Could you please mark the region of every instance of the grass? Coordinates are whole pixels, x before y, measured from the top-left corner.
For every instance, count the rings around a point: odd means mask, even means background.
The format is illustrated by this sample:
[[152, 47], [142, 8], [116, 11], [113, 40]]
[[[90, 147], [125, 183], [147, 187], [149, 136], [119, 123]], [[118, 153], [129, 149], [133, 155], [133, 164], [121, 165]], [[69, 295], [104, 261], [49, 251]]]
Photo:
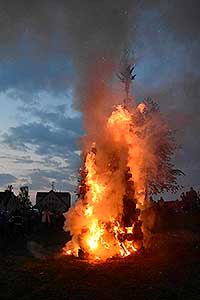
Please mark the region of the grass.
[[34, 251], [41, 251], [40, 247], [33, 250], [32, 255], [29, 248], [25, 239], [20, 245], [14, 242], [0, 258], [0, 300], [9, 300], [13, 299], [18, 300], [78, 300], [109, 299], [113, 300], [122, 299], [141, 299], [145, 300], [184, 299], [199, 299], [200, 291], [200, 253], [199, 249], [200, 236], [198, 231], [189, 230], [185, 228], [180, 229], [172, 230], [153, 234], [151, 240], [151, 246], [142, 253], [123, 259], [113, 259], [104, 263], [93, 264], [68, 256], [61, 255], [60, 250], [69, 236], [65, 233], [52, 233], [51, 231], [38, 235], [32, 237], [37, 243], [41, 244], [42, 250], [46, 255], [39, 259], [33, 256]]

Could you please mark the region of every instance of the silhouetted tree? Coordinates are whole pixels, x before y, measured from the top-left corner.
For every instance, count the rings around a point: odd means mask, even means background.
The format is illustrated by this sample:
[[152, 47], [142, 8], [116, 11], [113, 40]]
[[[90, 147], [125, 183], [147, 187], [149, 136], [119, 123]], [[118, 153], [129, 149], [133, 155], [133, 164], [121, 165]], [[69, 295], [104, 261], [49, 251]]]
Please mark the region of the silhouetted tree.
[[13, 190], [13, 186], [12, 185], [8, 185], [6, 189], [5, 188], [5, 192], [12, 192]]
[[[146, 175], [146, 198], [148, 194], [157, 194], [166, 191], [175, 193], [180, 187], [177, 182], [177, 177], [185, 174], [180, 170], [175, 168], [175, 166], [172, 162], [174, 154], [177, 148], [175, 140], [175, 133], [167, 125], [165, 121], [161, 115], [158, 104], [149, 97], [143, 101], [145, 107], [143, 113], [136, 112], [133, 122], [137, 127], [141, 127], [141, 131], [137, 133], [140, 134], [142, 139], [149, 136], [150, 140], [149, 142], [154, 144], [154, 153], [152, 153], [156, 159], [156, 163], [154, 168], [152, 167], [152, 163], [147, 161], [144, 172]], [[129, 51], [125, 51], [125, 52], [122, 58], [122, 69], [117, 75], [120, 80], [125, 86], [126, 98], [124, 101], [124, 107], [129, 110], [130, 98], [129, 100], [130, 85], [135, 78], [136, 75], [132, 73], [136, 67], [130, 63]], [[148, 126], [144, 125], [148, 123]]]
[[18, 198], [20, 202], [22, 208], [25, 209], [30, 209], [32, 206], [32, 204], [30, 200], [29, 191], [28, 186], [22, 186], [21, 188], [20, 186], [20, 191], [18, 195]]
[[152, 167], [152, 163], [147, 161], [146, 169], [145, 171], [147, 175], [146, 182], [148, 194], [156, 194], [161, 193], [165, 191], [174, 193], [181, 188], [177, 182], [177, 177], [184, 174], [181, 170], [177, 169], [172, 161], [173, 161], [174, 154], [177, 149], [177, 146], [175, 137], [175, 133], [168, 125], [161, 115], [158, 104], [151, 99], [152, 98], [147, 98], [144, 102], [145, 106], [144, 117], [144, 122], [149, 126], [146, 126], [147, 130], [146, 134], [149, 135], [150, 142], [154, 145], [153, 155], [156, 159], [155, 167]]
[[125, 94], [126, 96], [124, 100], [124, 107], [128, 107], [130, 104], [131, 100], [129, 96], [130, 90], [130, 86], [133, 80], [135, 79], [136, 75], [137, 74], [133, 74], [135, 67], [136, 66], [131, 63], [130, 62], [130, 55], [129, 50], [125, 50], [125, 51], [122, 57], [120, 70], [117, 76], [119, 79], [124, 85]]

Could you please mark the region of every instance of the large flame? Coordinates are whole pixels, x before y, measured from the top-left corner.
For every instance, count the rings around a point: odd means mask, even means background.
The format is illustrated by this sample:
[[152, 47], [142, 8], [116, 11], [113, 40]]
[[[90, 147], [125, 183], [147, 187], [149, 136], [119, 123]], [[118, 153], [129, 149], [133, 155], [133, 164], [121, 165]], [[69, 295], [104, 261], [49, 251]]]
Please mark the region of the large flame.
[[[117, 255], [124, 257], [130, 255], [142, 247], [142, 238], [141, 223], [139, 213], [144, 205], [145, 195], [145, 173], [144, 175], [147, 140], [141, 137], [144, 129], [138, 122], [145, 110], [145, 104], [141, 103], [137, 108], [130, 110], [121, 105], [117, 106], [100, 130], [103, 138], [100, 137], [96, 143], [91, 143], [91, 149], [87, 154], [85, 159], [84, 170], [85, 176], [84, 180], [85, 190], [80, 196], [74, 207], [67, 214], [66, 229], [70, 230], [72, 234], [72, 240], [66, 244], [65, 253], [78, 256], [82, 253], [91, 259], [106, 259]], [[128, 210], [132, 208], [133, 215], [126, 218], [127, 213], [123, 206], [128, 202]]]

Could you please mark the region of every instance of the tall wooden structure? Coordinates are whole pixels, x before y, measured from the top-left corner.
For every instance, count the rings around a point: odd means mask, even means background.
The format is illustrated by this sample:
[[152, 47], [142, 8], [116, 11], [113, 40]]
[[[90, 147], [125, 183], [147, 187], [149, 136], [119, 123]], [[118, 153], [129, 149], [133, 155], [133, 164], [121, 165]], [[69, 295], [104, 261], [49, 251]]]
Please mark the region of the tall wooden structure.
[[133, 74], [135, 67], [135, 65], [130, 64], [129, 61], [129, 53], [127, 50], [124, 55], [122, 59], [121, 66], [121, 70], [117, 75], [117, 76], [124, 85], [125, 96], [124, 103], [124, 107], [129, 107], [131, 101], [130, 94], [130, 87], [133, 80], [135, 79], [136, 75], [137, 74]]

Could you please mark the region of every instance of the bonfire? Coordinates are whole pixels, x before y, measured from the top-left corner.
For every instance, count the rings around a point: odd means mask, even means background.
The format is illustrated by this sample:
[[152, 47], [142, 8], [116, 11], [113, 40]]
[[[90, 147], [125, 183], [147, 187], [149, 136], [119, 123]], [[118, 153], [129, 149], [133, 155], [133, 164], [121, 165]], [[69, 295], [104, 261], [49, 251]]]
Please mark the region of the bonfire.
[[66, 214], [65, 230], [70, 230], [72, 238], [66, 245], [64, 249], [65, 254], [95, 260], [105, 260], [112, 257], [125, 257], [131, 255], [144, 248], [145, 228], [142, 211], [148, 206], [148, 195], [153, 192], [159, 192], [166, 189], [176, 190], [176, 179], [177, 171], [170, 162], [170, 158], [175, 148], [169, 127], [160, 113], [157, 105], [152, 101], [148, 99], [136, 106], [129, 97], [129, 88], [131, 81], [136, 77], [132, 74], [134, 67], [129, 66], [118, 76], [125, 85], [126, 98], [122, 103], [115, 106], [111, 114], [104, 121], [96, 134], [96, 138], [88, 147], [88, 151], [83, 154], [83, 165], [80, 170], [81, 179], [79, 184], [78, 199], [73, 207]]

